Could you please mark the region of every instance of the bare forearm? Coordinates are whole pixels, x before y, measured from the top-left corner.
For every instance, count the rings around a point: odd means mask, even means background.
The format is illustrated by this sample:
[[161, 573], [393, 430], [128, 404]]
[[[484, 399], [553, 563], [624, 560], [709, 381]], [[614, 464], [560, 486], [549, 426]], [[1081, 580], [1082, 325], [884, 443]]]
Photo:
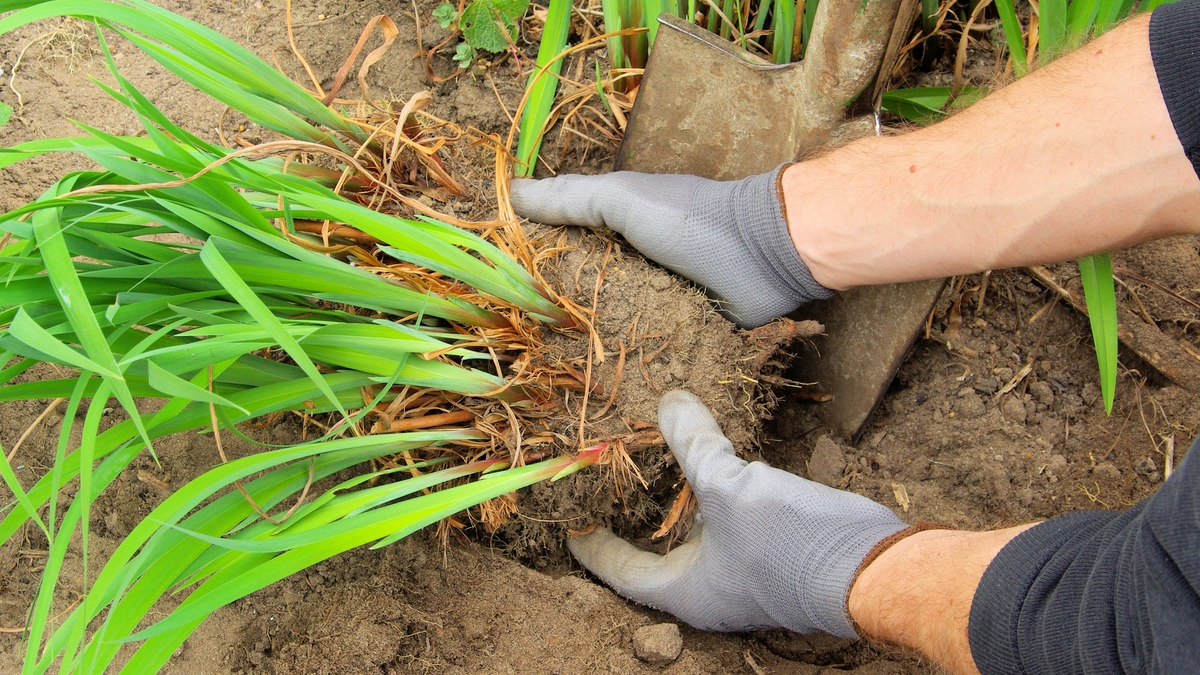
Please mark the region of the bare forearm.
[[885, 551], [860, 574], [850, 591], [849, 610], [863, 636], [871, 640], [915, 650], [954, 674], [978, 673], [971, 651], [967, 631], [972, 600], [980, 580], [988, 565], [1005, 544], [1032, 524], [989, 532], [968, 532], [937, 530], [921, 532], [904, 539]]
[[1200, 232], [1200, 181], [1178, 140], [1158, 87], [1147, 38], [1147, 19], [1131, 21], [1063, 59], [999, 91], [964, 112], [934, 126], [902, 136], [864, 139], [819, 159], [795, 165], [784, 174], [783, 185], [789, 227], [795, 245], [817, 281], [833, 289], [913, 280], [1070, 259], [1178, 233]]

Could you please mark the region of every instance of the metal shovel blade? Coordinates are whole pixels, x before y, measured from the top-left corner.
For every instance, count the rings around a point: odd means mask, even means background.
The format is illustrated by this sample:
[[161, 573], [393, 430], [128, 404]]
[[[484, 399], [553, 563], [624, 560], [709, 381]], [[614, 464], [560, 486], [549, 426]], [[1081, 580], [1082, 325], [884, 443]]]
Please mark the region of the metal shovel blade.
[[[846, 124], [845, 109], [871, 84], [890, 36], [900, 0], [822, 0], [804, 62], [784, 65], [770, 64], [701, 29], [666, 13], [660, 16], [658, 33], [614, 168], [639, 172], [691, 174], [721, 180], [733, 180], [769, 171], [829, 142], [832, 135], [861, 135], [873, 126]], [[793, 378], [815, 382], [834, 398], [821, 411], [827, 423], [846, 438], [856, 438], [881, 396], [886, 391], [942, 289], [945, 280], [856, 289], [800, 311], [825, 324], [828, 338], [819, 343], [820, 357], [801, 359]]]

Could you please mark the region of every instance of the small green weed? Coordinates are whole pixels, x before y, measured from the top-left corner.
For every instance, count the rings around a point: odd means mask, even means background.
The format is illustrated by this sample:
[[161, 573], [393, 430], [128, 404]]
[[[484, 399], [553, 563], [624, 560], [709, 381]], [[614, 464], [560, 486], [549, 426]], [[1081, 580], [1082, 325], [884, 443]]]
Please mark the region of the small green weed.
[[438, 21], [439, 25], [443, 28], [448, 28], [458, 19], [458, 13], [454, 5], [447, 3], [442, 3], [436, 7], [432, 14], [433, 18]]
[[460, 63], [461, 68], [467, 68], [479, 52], [500, 53], [509, 49], [518, 38], [519, 21], [530, 5], [530, 0], [472, 0], [459, 15], [454, 5], [447, 3], [440, 4], [433, 10], [433, 18], [444, 28], [455, 28], [463, 34], [464, 42], [457, 46], [453, 60]]

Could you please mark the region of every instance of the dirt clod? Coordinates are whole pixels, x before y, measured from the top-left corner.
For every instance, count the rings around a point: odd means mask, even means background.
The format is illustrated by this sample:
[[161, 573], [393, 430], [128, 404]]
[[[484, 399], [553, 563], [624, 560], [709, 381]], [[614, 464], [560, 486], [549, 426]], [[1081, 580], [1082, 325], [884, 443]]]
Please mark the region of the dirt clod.
[[1050, 405], [1053, 401], [1054, 397], [1053, 390], [1050, 384], [1044, 381], [1036, 381], [1029, 385], [1029, 392], [1037, 402], [1046, 405]]
[[1093, 470], [1093, 475], [1100, 477], [1106, 477], [1114, 480], [1120, 478], [1121, 474], [1120, 470], [1111, 462], [1105, 462], [1096, 466]]
[[1001, 411], [1007, 419], [1015, 423], [1023, 425], [1027, 422], [1028, 412], [1024, 402], [1016, 397], [1006, 397], [1001, 404]]
[[1133, 467], [1135, 472], [1139, 475], [1147, 477], [1152, 480], [1156, 479], [1158, 474], [1157, 470], [1157, 466], [1155, 462], [1152, 458], [1146, 457], [1136, 462]]
[[835, 486], [841, 479], [846, 467], [846, 456], [841, 446], [827, 435], [823, 435], [817, 439], [811, 458], [808, 463], [808, 470], [810, 478], [815, 481], [830, 486]]
[[633, 640], [635, 652], [638, 658], [652, 665], [666, 665], [676, 660], [682, 651], [683, 641], [678, 625], [674, 623], [661, 623], [654, 625], [641, 627], [634, 632]]
[[994, 394], [999, 390], [1001, 383], [995, 378], [984, 378], [976, 381], [973, 385], [973, 389], [981, 395], [989, 395]]
[[972, 419], [980, 417], [984, 414], [986, 409], [982, 398], [976, 394], [973, 390], [966, 389], [961, 391], [967, 392], [956, 399], [954, 406], [956, 414], [966, 419]]

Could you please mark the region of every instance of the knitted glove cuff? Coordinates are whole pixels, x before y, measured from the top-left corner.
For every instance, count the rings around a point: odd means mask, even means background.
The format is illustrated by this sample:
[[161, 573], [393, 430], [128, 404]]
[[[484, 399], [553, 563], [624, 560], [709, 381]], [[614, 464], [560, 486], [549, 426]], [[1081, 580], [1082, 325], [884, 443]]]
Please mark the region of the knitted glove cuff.
[[781, 182], [784, 170], [791, 164], [783, 164], [771, 172], [745, 179], [738, 184], [736, 198], [731, 202], [739, 208], [733, 215], [737, 223], [739, 234], [749, 250], [753, 251], [763, 267], [770, 270], [782, 285], [790, 289], [802, 302], [825, 299], [833, 296], [834, 292], [816, 281], [798, 253], [789, 231]]
[[803, 542], [790, 554], [794, 559], [790, 565], [781, 561], [771, 566], [775, 572], [785, 574], [787, 579], [768, 579], [768, 587], [776, 587], [771, 594], [775, 600], [769, 607], [772, 613], [785, 628], [807, 632], [816, 629], [831, 635], [852, 639], [859, 637], [847, 610], [846, 599], [858, 571], [858, 561], [869, 555], [881, 542], [890, 539], [907, 527], [897, 519], [892, 521], [846, 523], [842, 526], [825, 531], [819, 547]]

